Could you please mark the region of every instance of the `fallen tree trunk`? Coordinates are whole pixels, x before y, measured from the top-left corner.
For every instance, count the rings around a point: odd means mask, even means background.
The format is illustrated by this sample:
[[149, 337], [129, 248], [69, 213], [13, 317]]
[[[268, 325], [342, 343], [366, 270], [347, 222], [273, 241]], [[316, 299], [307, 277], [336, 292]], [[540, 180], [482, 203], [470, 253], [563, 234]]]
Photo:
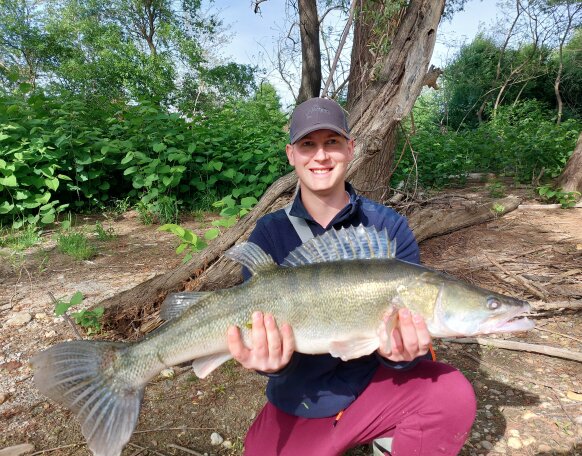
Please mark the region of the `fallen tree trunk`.
[[434, 237], [446, 234], [463, 228], [492, 220], [497, 217], [517, 209], [521, 200], [513, 195], [508, 197], [490, 202], [483, 205], [460, 209], [445, 211], [441, 208], [425, 208], [413, 214], [409, 217], [409, 223], [415, 235], [418, 242]]
[[[384, 150], [388, 138], [393, 135], [400, 120], [409, 113], [422, 88], [436, 39], [436, 31], [444, 6], [444, 0], [412, 0], [407, 7], [406, 12], [400, 23], [387, 55], [383, 59], [375, 80], [371, 81], [359, 99], [354, 103], [349, 115], [351, 133], [357, 139], [355, 156], [346, 175], [349, 180], [356, 177], [361, 168]], [[98, 304], [106, 309], [105, 322], [124, 331], [135, 321], [141, 321], [145, 315], [151, 314], [156, 304], [160, 302], [168, 292], [186, 288], [192, 290], [228, 287], [236, 283], [236, 266], [218, 260], [224, 251], [240, 240], [246, 239], [258, 218], [283, 206], [289, 200], [296, 183], [296, 175], [292, 173], [281, 178], [271, 186], [254, 209], [237, 224], [202, 252], [194, 256], [190, 262], [174, 270], [156, 277], [105, 300]]]

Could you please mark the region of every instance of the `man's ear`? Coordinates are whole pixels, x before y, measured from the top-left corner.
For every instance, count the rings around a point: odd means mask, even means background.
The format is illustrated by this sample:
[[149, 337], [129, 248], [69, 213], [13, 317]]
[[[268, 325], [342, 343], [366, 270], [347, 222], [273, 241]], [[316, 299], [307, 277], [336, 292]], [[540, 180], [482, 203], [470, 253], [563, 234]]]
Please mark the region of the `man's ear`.
[[293, 145], [289, 144], [287, 144], [286, 147], [286, 153], [289, 163], [291, 166], [295, 166], [294, 164]]
[[354, 139], [350, 139], [349, 141], [348, 139], [348, 156], [350, 161], [354, 158], [355, 146], [355, 141]]

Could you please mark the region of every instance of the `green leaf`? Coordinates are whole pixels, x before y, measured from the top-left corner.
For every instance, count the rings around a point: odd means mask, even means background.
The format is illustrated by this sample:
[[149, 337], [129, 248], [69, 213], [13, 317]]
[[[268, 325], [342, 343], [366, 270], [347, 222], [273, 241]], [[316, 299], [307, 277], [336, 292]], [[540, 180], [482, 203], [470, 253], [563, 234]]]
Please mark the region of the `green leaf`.
[[71, 306], [72, 304], [66, 302], [58, 301], [55, 306], [55, 308], [54, 312], [56, 316], [60, 316], [64, 315]]
[[55, 212], [53, 209], [53, 211], [48, 213], [44, 215], [43, 216], [40, 221], [44, 224], [50, 224], [54, 222], [55, 220]]
[[176, 254], [180, 254], [187, 248], [189, 244], [187, 243], [181, 243], [176, 249]]
[[131, 166], [133, 167], [126, 168], [123, 173], [125, 175], [129, 175], [134, 173], [139, 169], [135, 166]]
[[10, 138], [10, 136], [2, 133], [0, 133], [0, 141], [2, 141], [6, 139]]
[[220, 235], [220, 230], [217, 228], [213, 228], [208, 230], [207, 230], [204, 235], [204, 238], [209, 241], [214, 239]]
[[0, 184], [9, 187], [17, 187], [18, 183], [15, 175], [13, 174], [3, 178], [0, 178]]
[[70, 304], [72, 305], [76, 305], [80, 304], [83, 300], [84, 299], [84, 295], [79, 291], [78, 291], [74, 293], [70, 300]]
[[5, 201], [0, 204], [0, 214], [6, 214], [10, 212], [14, 208], [14, 204], [9, 203], [8, 201]]
[[121, 161], [120, 163], [123, 165], [128, 163], [133, 160], [134, 156], [133, 152], [129, 151], [126, 155]]
[[56, 191], [58, 188], [60, 183], [58, 179], [53, 177], [54, 178], [45, 178], [44, 181], [46, 186], [50, 189], [54, 191]]
[[104, 314], [104, 310], [105, 310], [103, 306], [100, 306], [96, 308], [92, 310], [92, 311], [97, 318], [99, 318]]
[[153, 146], [153, 150], [156, 152], [161, 152], [166, 149], [166, 145], [162, 143], [154, 143]]
[[258, 203], [258, 200], [254, 197], [250, 196], [252, 197], [246, 197], [241, 199], [241, 206], [244, 208], [249, 209], [253, 207], [254, 205]]

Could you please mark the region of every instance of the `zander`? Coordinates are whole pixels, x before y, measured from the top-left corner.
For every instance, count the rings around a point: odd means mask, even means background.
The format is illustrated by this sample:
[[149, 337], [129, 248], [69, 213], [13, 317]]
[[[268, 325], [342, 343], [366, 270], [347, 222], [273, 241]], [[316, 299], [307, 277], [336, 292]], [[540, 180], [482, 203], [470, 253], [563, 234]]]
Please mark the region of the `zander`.
[[196, 374], [203, 378], [230, 358], [226, 336], [227, 328], [234, 323], [240, 327], [246, 343], [250, 345], [249, 322], [253, 311], [270, 312], [280, 322], [288, 322], [293, 328], [297, 351], [309, 354], [329, 353], [346, 361], [372, 353], [379, 347], [378, 326], [388, 314], [390, 328], [397, 324], [397, 310], [403, 306], [423, 316], [433, 337], [448, 337], [527, 330], [533, 327], [531, 320], [513, 318], [531, 308], [528, 303], [479, 288], [428, 268], [398, 260], [394, 257], [395, 247], [386, 232], [360, 226], [337, 231], [332, 230], [307, 242], [289, 254], [280, 267], [254, 243], [240, 243], [225, 254], [247, 267], [253, 274], [250, 280], [236, 287], [207, 293], [182, 293], [168, 296], [160, 314], [169, 321], [160, 328], [138, 342], [130, 344], [99, 341], [76, 341], [57, 344], [32, 358], [36, 386], [41, 392], [76, 413], [89, 447], [96, 456], [117, 456], [129, 440], [136, 424], [145, 385], [164, 368], [191, 360]]

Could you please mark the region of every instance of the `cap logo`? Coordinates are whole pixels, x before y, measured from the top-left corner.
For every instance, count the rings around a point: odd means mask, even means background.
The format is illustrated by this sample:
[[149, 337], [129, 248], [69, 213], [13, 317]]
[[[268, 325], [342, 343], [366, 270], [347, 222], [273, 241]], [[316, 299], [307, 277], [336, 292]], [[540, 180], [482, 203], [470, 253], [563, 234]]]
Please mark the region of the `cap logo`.
[[329, 110], [324, 108], [320, 106], [314, 106], [308, 110], [306, 114], [307, 119], [308, 118], [311, 118], [314, 113], [316, 113], [316, 112], [329, 114]]

